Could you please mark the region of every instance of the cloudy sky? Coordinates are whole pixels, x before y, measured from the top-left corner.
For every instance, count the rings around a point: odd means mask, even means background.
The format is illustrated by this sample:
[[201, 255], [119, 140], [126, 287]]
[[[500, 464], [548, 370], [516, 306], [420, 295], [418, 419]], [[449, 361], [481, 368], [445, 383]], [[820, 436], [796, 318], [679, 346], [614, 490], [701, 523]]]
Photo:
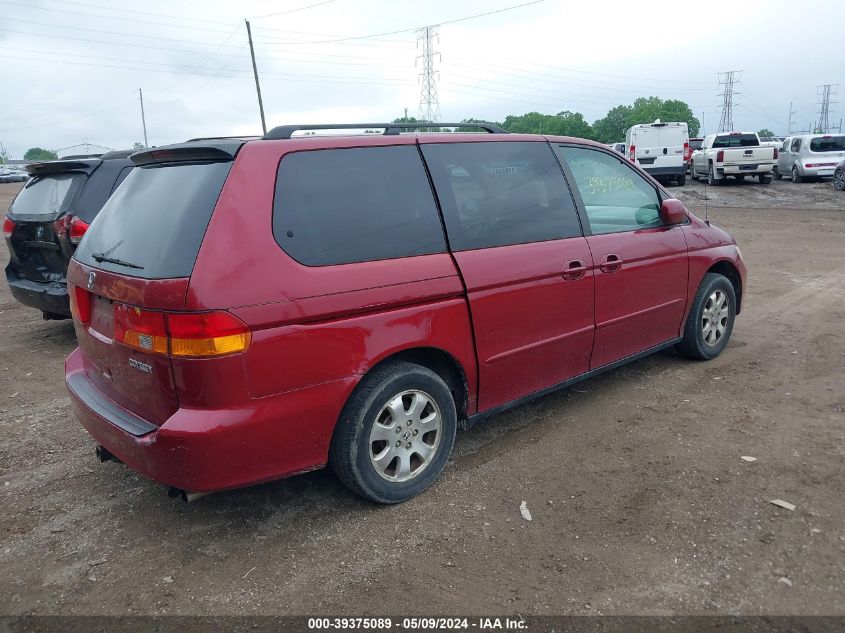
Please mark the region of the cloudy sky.
[[[137, 89], [143, 88], [149, 143], [159, 145], [204, 135], [260, 133], [260, 123], [243, 19], [251, 20], [268, 126], [286, 123], [377, 121], [417, 114], [420, 89], [416, 27], [439, 24], [436, 61], [441, 121], [472, 117], [500, 120], [510, 113], [580, 111], [591, 123], [612, 107], [648, 95], [686, 100], [710, 131], [719, 121], [718, 72], [743, 70], [734, 115], [736, 128], [785, 131], [792, 101], [796, 128], [806, 128], [817, 116], [817, 85], [841, 83], [837, 100], [845, 102], [845, 65], [842, 47], [845, 1], [826, 0], [748, 2], [715, 0], [692, 2], [473, 0], [392, 0], [148, 0], [132, 3], [109, 0], [0, 0], [0, 142], [14, 159], [32, 145], [78, 153], [82, 142], [118, 149], [143, 140]], [[845, 111], [842, 103], [831, 106], [836, 122]]]

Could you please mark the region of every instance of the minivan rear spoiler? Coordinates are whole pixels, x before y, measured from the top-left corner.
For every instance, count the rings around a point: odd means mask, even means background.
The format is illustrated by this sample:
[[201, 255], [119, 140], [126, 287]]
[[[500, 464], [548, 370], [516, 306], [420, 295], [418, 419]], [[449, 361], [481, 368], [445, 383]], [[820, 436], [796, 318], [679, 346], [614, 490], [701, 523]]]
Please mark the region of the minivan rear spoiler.
[[75, 160], [60, 160], [34, 163], [27, 165], [25, 169], [30, 176], [42, 176], [47, 174], [74, 171], [80, 171], [89, 174], [95, 170], [103, 161], [95, 157], [95, 159]]
[[148, 149], [133, 153], [130, 157], [134, 165], [139, 166], [158, 164], [188, 162], [225, 162], [233, 160], [240, 148], [246, 141], [242, 139], [220, 139], [216, 142], [205, 142], [201, 143], [189, 142]]

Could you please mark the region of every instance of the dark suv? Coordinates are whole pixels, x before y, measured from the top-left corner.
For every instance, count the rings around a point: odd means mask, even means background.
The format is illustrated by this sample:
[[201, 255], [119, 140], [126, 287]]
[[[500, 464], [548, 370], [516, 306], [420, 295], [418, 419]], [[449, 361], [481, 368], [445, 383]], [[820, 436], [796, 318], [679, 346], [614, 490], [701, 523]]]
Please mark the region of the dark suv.
[[112, 193], [134, 167], [128, 156], [137, 150], [111, 151], [98, 157], [73, 157], [55, 161], [31, 164], [26, 168], [30, 178], [13, 201], [3, 224], [3, 232], [10, 251], [10, 261], [6, 269], [6, 277], [14, 297], [23, 304], [41, 310], [45, 319], [62, 319], [71, 317], [65, 278], [69, 261], [87, 228]]
[[401, 133], [399, 124], [363, 124], [344, 127], [385, 130], [384, 134], [294, 136], [297, 127], [277, 127], [261, 139], [210, 139], [144, 151], [131, 156], [136, 168], [103, 208], [70, 263], [68, 281], [79, 347], [66, 359], [66, 379], [76, 414], [97, 443], [101, 460], [113, 457], [153, 479], [189, 494], [244, 486], [331, 465], [342, 481], [357, 493], [380, 503], [396, 503], [421, 492], [439, 476], [449, 458], [458, 424], [472, 422], [671, 345], [692, 359], [713, 359], [726, 347], [743, 300], [745, 265], [731, 235], [693, 215], [642, 170], [608, 147], [581, 139], [512, 134], [477, 123], [489, 133]]

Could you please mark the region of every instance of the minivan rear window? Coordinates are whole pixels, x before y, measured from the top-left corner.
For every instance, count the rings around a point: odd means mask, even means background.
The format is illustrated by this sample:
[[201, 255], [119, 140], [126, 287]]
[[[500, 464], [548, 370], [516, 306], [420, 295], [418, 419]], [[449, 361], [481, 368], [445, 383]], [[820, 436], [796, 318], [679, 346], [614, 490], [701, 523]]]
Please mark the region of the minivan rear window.
[[810, 151], [822, 153], [825, 152], [836, 152], [845, 151], [845, 136], [828, 136], [828, 137], [813, 138], [810, 143]]
[[31, 180], [18, 194], [10, 208], [10, 213], [16, 216], [54, 216], [65, 210], [65, 205], [69, 200], [72, 190], [75, 191], [74, 185], [80, 183], [87, 177], [83, 173], [58, 173]]
[[714, 139], [713, 148], [751, 147], [759, 146], [759, 141], [757, 136], [753, 134], [732, 134], [728, 135], [718, 136]]
[[445, 252], [445, 240], [433, 194], [418, 149], [412, 145], [318, 150], [287, 154], [280, 163], [274, 203], [273, 230], [276, 241], [296, 261], [309, 266], [319, 266], [379, 260]]
[[[150, 279], [176, 278], [190, 276], [203, 238], [218, 198], [231, 167], [231, 162], [152, 165], [134, 168], [105, 204], [87, 231], [74, 256], [81, 263], [126, 275]], [[104, 261], [103, 256], [123, 263]]]

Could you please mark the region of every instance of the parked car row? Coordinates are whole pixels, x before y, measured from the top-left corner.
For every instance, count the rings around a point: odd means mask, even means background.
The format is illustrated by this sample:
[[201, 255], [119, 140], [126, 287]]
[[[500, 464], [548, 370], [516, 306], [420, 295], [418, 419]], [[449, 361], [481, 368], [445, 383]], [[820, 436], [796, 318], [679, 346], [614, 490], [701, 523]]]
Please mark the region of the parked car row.
[[0, 183], [21, 182], [25, 182], [29, 177], [26, 171], [20, 167], [11, 167], [0, 165]]

